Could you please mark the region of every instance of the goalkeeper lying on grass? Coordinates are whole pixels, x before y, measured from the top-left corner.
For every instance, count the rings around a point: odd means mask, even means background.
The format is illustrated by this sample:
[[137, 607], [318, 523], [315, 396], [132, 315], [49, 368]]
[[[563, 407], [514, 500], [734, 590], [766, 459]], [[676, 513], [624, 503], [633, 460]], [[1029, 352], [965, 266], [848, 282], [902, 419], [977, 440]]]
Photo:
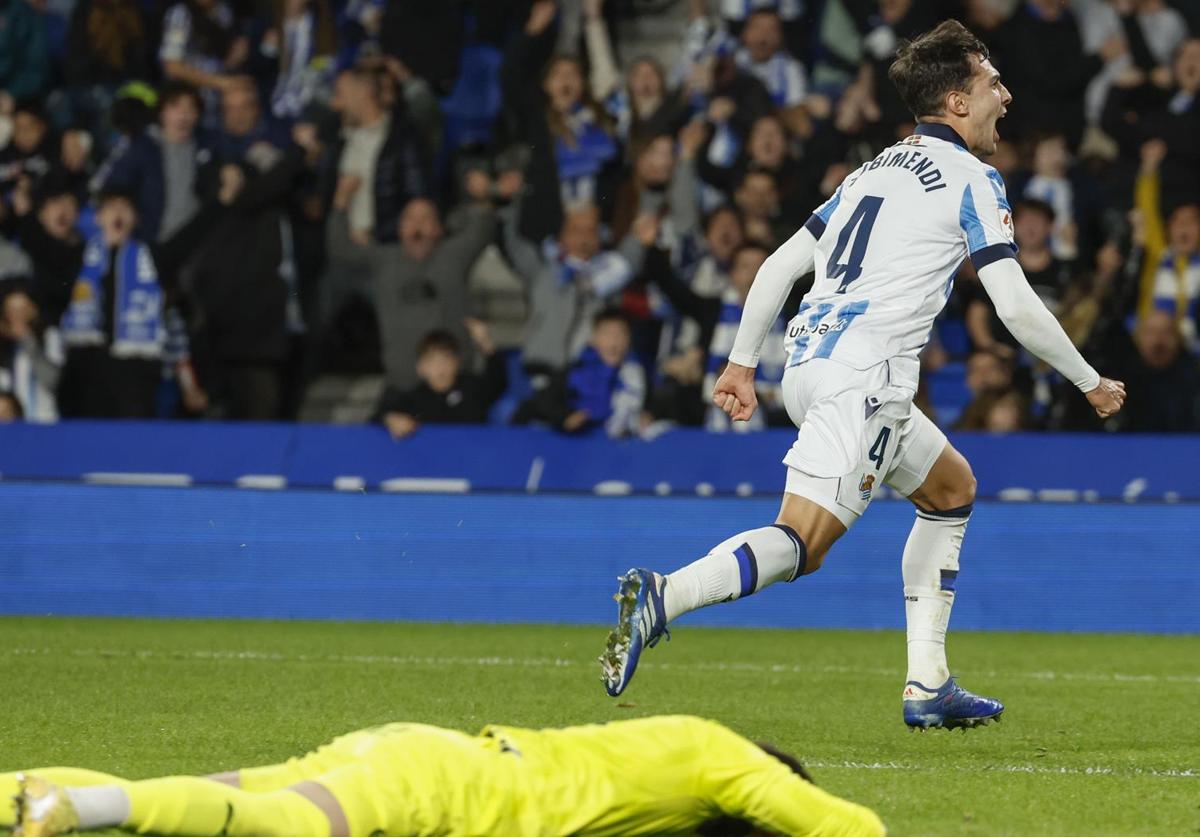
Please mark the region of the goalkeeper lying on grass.
[[14, 834], [30, 837], [112, 827], [160, 835], [288, 837], [366, 837], [370, 835], [630, 835], [696, 832], [703, 834], [749, 834], [755, 830], [788, 835], [882, 835], [885, 829], [874, 812], [813, 787], [800, 765], [785, 754], [770, 752], [714, 722], [690, 717], [654, 717], [606, 724], [537, 731], [489, 725], [478, 737], [425, 725], [397, 723], [352, 733], [282, 765], [246, 769], [207, 778], [175, 777], [132, 782], [74, 768], [33, 769], [26, 774], [0, 774], [0, 792], [16, 795]]

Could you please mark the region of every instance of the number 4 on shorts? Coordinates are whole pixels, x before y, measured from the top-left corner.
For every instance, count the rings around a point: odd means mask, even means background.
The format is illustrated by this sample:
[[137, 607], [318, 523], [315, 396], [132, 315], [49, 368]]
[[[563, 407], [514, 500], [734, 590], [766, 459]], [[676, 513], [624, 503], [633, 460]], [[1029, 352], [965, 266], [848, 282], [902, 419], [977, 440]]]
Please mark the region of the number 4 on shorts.
[[877, 471], [881, 468], [885, 457], [887, 444], [890, 438], [891, 430], [888, 426], [883, 426], [869, 452], [869, 458], [875, 463], [875, 467]]

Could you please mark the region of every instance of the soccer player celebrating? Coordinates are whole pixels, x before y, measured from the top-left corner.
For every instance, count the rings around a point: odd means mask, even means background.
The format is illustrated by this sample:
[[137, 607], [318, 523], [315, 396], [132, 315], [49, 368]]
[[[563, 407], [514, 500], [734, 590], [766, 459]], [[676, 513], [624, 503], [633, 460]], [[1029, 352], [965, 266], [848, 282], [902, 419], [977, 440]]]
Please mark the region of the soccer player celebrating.
[[181, 837], [405, 837], [413, 835], [536, 837], [678, 833], [697, 829], [705, 835], [742, 835], [756, 828], [778, 834], [829, 837], [875, 837], [886, 832], [874, 812], [817, 789], [795, 759], [751, 742], [714, 722], [692, 717], [658, 717], [555, 730], [530, 730], [490, 725], [478, 736], [417, 724], [391, 724], [343, 736], [309, 754], [277, 766], [246, 769], [212, 778], [176, 777], [133, 782], [69, 768], [34, 770], [28, 776], [0, 775], [0, 787], [18, 784], [15, 837], [38, 837], [110, 827]]
[[654, 647], [678, 616], [704, 606], [746, 597], [778, 581], [792, 581], [819, 568], [828, 550], [864, 512], [877, 488], [886, 483], [915, 504], [916, 518], [903, 553], [902, 568], [907, 624], [908, 671], [903, 693], [903, 720], [913, 728], [978, 726], [1001, 716], [1003, 704], [959, 687], [947, 666], [944, 646], [959, 567], [959, 554], [977, 486], [967, 461], [913, 404], [921, 353], [961, 262], [969, 256], [1003, 323], [1023, 345], [1075, 384], [1102, 418], [1118, 412], [1125, 399], [1124, 384], [1102, 377], [1085, 361], [1028, 284], [1016, 259], [1010, 207], [1001, 175], [978, 158], [994, 153], [999, 137], [995, 126], [1012, 100], [981, 41], [953, 19], [901, 47], [888, 75], [919, 123], [914, 134], [856, 169], [802, 227], [763, 264], [750, 291], [727, 368], [714, 387], [713, 401], [734, 420], [747, 420], [756, 412], [755, 371], [763, 341], [796, 279], [812, 269], [816, 280], [787, 329], [783, 400], [799, 434], [784, 458], [788, 479], [776, 523], [735, 535], [692, 564], [666, 576], [644, 569], [632, 569], [620, 579], [618, 624], [601, 659], [606, 691], [615, 697], [629, 685], [644, 647]]

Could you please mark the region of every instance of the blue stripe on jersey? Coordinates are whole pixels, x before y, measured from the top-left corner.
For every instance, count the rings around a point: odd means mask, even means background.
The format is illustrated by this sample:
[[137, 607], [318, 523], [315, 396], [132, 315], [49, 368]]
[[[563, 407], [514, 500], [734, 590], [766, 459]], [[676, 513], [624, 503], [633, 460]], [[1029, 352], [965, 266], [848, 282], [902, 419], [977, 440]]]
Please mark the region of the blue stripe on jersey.
[[[819, 325], [821, 320], [833, 309], [833, 303], [821, 303], [814, 309], [807, 322], [807, 332], [796, 339], [791, 357], [788, 362], [789, 367], [798, 364], [807, 350], [814, 329]], [[797, 315], [798, 316], [808, 308], [806, 303], [801, 308]]]
[[840, 202], [842, 194], [842, 188], [840, 185], [832, 197], [819, 207], [814, 213], [824, 224], [828, 224], [830, 218]]
[[814, 353], [812, 358], [829, 358], [836, 345], [843, 335], [852, 325], [854, 318], [866, 312], [869, 306], [869, 300], [859, 300], [843, 306], [837, 313], [837, 324], [834, 330], [829, 331], [823, 336]]
[[988, 247], [986, 235], [977, 213], [970, 184], [965, 186], [960, 207], [960, 216], [959, 220], [960, 226], [967, 236], [968, 242], [968, 251], [973, 254]]
[[986, 175], [995, 194], [999, 207], [1004, 210], [1011, 212], [1011, 206], [1008, 201], [1006, 196], [1005, 185], [1002, 177], [996, 169], [988, 167], [986, 170]]

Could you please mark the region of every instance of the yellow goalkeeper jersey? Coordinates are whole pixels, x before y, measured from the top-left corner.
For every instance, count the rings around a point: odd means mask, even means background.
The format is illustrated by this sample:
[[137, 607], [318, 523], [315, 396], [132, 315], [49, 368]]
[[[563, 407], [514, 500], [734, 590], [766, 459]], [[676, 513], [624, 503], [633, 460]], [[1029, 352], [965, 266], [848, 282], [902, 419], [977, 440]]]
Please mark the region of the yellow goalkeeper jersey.
[[553, 835], [634, 835], [688, 833], [711, 819], [729, 815], [776, 834], [854, 837], [886, 833], [874, 812], [834, 796], [810, 784], [760, 748], [717, 723], [693, 717], [654, 717], [556, 730], [532, 730], [490, 725], [477, 736], [417, 724], [393, 724], [347, 735], [290, 765], [293, 769], [326, 785], [343, 805], [353, 835], [499, 835], [503, 837], [549, 837]]

